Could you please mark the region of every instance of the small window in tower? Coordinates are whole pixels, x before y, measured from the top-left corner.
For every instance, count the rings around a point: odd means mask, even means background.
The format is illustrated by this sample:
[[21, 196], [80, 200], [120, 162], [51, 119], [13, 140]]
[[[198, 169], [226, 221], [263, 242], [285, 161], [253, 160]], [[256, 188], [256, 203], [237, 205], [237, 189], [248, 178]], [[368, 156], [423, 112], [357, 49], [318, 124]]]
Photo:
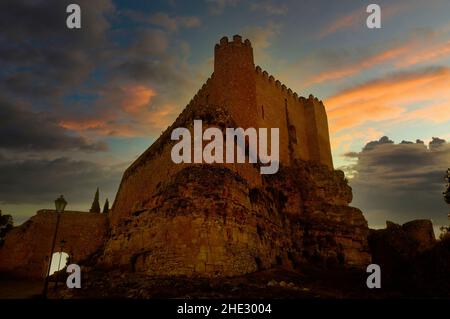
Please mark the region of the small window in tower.
[[209, 95], [206, 95], [206, 104], [210, 103], [209, 102]]
[[264, 120], [264, 106], [263, 105], [261, 106], [262, 110], [262, 117]]

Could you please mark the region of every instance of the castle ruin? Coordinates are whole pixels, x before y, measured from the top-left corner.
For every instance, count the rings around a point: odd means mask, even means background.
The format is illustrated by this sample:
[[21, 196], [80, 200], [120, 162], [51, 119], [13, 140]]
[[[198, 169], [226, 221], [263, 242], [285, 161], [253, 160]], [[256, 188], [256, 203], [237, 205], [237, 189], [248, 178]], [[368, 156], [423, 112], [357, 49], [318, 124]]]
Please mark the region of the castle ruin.
[[[120, 267], [125, 270], [153, 275], [178, 275], [227, 276], [243, 274], [276, 266], [295, 267], [303, 262], [357, 266], [367, 265], [370, 261], [367, 244], [368, 226], [360, 210], [348, 206], [353, 196], [342, 172], [333, 169], [326, 112], [323, 103], [311, 95], [307, 98], [301, 97], [259, 67], [254, 67], [252, 43], [236, 34], [231, 42], [225, 36], [214, 48], [214, 72], [170, 127], [124, 173], [110, 216], [111, 235], [98, 262], [98, 266], [106, 268]], [[280, 172], [271, 176], [261, 176], [257, 164], [173, 164], [170, 154], [174, 142], [170, 138], [172, 130], [178, 127], [192, 128], [194, 120], [202, 120], [204, 125], [224, 129], [228, 127], [280, 128]]]

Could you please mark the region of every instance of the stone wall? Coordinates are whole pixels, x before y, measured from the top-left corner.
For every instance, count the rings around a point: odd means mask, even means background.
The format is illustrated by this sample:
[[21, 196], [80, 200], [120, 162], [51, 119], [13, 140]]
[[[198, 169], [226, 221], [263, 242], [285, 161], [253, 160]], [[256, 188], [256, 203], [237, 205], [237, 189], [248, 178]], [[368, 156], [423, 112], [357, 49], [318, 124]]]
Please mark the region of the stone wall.
[[144, 208], [123, 219], [113, 232], [99, 264], [104, 267], [119, 266], [126, 270], [155, 275], [229, 276], [247, 273], [280, 265], [294, 267], [306, 261], [323, 265], [338, 265], [363, 267], [370, 263], [367, 242], [368, 226], [360, 210], [348, 206], [351, 196], [351, 189], [346, 183], [342, 172], [330, 172], [323, 165], [297, 161], [289, 167], [282, 167], [279, 174], [264, 177], [260, 186], [253, 187], [239, 174], [223, 165], [193, 165], [180, 170], [169, 179], [159, 184]]
[[332, 169], [333, 167], [330, 144], [327, 117], [323, 103], [311, 95], [308, 98], [300, 97], [295, 93], [258, 66], [255, 68], [256, 85], [257, 111], [257, 127], [276, 127], [280, 129], [280, 159], [285, 165], [289, 165], [290, 161], [296, 159], [316, 161], [325, 165]]
[[[430, 281], [431, 282], [441, 279], [448, 284], [448, 276], [441, 273], [448, 273], [448, 257], [450, 253], [450, 249], [449, 241], [443, 246], [437, 245], [431, 220], [414, 220], [402, 225], [387, 221], [385, 229], [370, 230], [368, 240], [373, 262], [381, 266], [385, 286], [394, 287], [409, 287], [413, 284], [417, 284], [427, 286], [426, 282], [418, 283], [427, 276], [434, 277], [432, 273], [441, 274]], [[439, 265], [446, 265], [447, 268], [439, 269]]]
[[[8, 233], [4, 244], [0, 249], [0, 272], [10, 273], [15, 276], [33, 278], [44, 278], [46, 274], [56, 221], [56, 215], [55, 211], [47, 210], [40, 210], [37, 214], [21, 225], [15, 228]], [[104, 243], [108, 233], [108, 220], [107, 215], [103, 214], [80, 212], [73, 212], [69, 211], [61, 214], [55, 250], [54, 252], [60, 252], [59, 243], [63, 238], [66, 242], [63, 251], [71, 255], [72, 261], [76, 263], [84, 260], [96, 252]]]

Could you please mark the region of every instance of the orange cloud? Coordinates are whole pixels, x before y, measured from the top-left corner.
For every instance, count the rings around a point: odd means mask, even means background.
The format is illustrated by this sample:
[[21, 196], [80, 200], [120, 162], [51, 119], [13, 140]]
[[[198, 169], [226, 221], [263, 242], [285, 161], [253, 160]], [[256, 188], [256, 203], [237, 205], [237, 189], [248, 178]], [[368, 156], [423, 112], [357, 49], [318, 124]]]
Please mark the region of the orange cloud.
[[132, 113], [136, 113], [149, 104], [152, 97], [156, 96], [155, 92], [152, 88], [146, 87], [142, 85], [135, 86], [130, 86], [122, 88], [124, 96], [121, 105], [122, 109], [126, 112]]
[[351, 13], [344, 16], [340, 17], [333, 21], [322, 30], [319, 34], [319, 38], [322, 38], [334, 33], [350, 28], [358, 24], [363, 22], [363, 15], [365, 12], [365, 8], [360, 8], [351, 12]]
[[180, 109], [174, 104], [164, 104], [157, 109], [151, 110], [145, 113], [142, 118], [143, 123], [148, 126], [152, 128], [152, 130], [156, 133], [160, 132], [170, 126], [180, 111]]
[[[441, 114], [450, 113], [450, 92], [449, 88], [450, 78], [450, 68], [435, 68], [420, 72], [410, 73], [405, 73], [374, 81], [343, 91], [331, 97], [325, 101], [328, 111], [328, 117], [330, 124], [330, 132], [335, 133], [344, 129], [358, 126], [370, 121], [382, 121], [389, 120], [401, 121], [414, 119], [427, 120], [437, 117], [439, 113], [427, 114], [426, 107], [433, 105], [441, 105], [429, 110], [437, 112], [439, 107]], [[422, 102], [424, 110], [409, 111], [412, 105]]]
[[450, 101], [447, 101], [443, 103], [432, 104], [432, 105], [417, 109], [409, 112], [398, 119], [398, 122], [411, 121], [420, 120], [424, 120], [435, 123], [444, 123], [450, 120]]
[[59, 122], [59, 126], [71, 130], [76, 131], [83, 135], [89, 135], [89, 133], [94, 133], [94, 135], [109, 136], [132, 137], [140, 135], [140, 133], [134, 128], [129, 125], [125, 124], [121, 124], [105, 120], [93, 119], [81, 119], [79, 120], [63, 120]]
[[63, 127], [63, 128], [71, 130], [80, 131], [92, 129], [96, 129], [100, 128], [104, 126], [104, 122], [100, 120], [94, 119], [88, 119], [86, 120], [77, 121], [75, 120], [63, 120], [59, 122], [59, 126]]
[[412, 54], [406, 56], [397, 63], [397, 66], [401, 67], [405, 67], [425, 62], [431, 62], [442, 58], [450, 55], [450, 40], [442, 44], [440, 43], [436, 45], [432, 46], [421, 47], [421, 49], [417, 48], [419, 50], [414, 50]]
[[357, 130], [350, 133], [342, 134], [335, 136], [331, 139], [331, 147], [334, 152], [340, 148], [341, 148], [343, 152], [348, 152], [350, 149], [351, 143], [356, 140], [360, 140], [364, 143], [374, 140], [378, 140], [385, 133], [374, 128], [368, 128], [363, 130]]
[[405, 54], [410, 48], [410, 44], [407, 44], [389, 49], [378, 53], [361, 60], [359, 62], [339, 68], [335, 70], [327, 71], [321, 73], [311, 79], [307, 84], [307, 86], [320, 83], [331, 80], [341, 79], [342, 78], [351, 76], [359, 73], [365, 69], [368, 69], [373, 67], [384, 62], [397, 58]]
[[[324, 27], [317, 37], [322, 38], [341, 31], [345, 30], [359, 27], [361, 29], [366, 28], [366, 18], [368, 17], [368, 13], [366, 11], [366, 5], [353, 11], [346, 15], [339, 17]], [[397, 14], [402, 11], [411, 7], [411, 5], [399, 4], [384, 6], [381, 7], [382, 13], [382, 19], [384, 20]]]
[[59, 122], [60, 126], [70, 130], [76, 131], [82, 135], [94, 137], [101, 136], [134, 137], [139, 137], [153, 135], [157, 135], [171, 124], [176, 117], [180, 110], [175, 102], [169, 101], [160, 101], [153, 103], [151, 99], [157, 95], [154, 89], [147, 86], [141, 85], [130, 85], [126, 86], [121, 86], [114, 90], [102, 92], [102, 99], [97, 103], [108, 107], [100, 109], [103, 110], [94, 116], [87, 118], [75, 118], [65, 119]]

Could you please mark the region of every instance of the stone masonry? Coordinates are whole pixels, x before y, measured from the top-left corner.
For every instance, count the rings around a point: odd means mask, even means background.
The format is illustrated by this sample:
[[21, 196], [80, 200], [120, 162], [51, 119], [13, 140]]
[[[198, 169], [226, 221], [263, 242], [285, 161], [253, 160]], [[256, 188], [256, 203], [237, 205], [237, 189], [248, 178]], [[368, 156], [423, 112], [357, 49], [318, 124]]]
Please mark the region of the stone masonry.
[[[47, 270], [49, 258], [56, 222], [56, 212], [51, 210], [40, 210], [36, 215], [20, 226], [15, 228], [6, 236], [6, 240], [4, 244], [0, 249], [0, 272], [10, 273], [19, 277], [26, 277], [36, 279], [45, 277]], [[67, 211], [61, 214], [56, 241], [55, 252], [60, 252], [59, 243], [63, 238], [66, 242], [63, 251], [69, 254], [72, 262], [79, 263], [88, 259], [104, 244], [108, 230], [108, 222], [106, 214]]]

